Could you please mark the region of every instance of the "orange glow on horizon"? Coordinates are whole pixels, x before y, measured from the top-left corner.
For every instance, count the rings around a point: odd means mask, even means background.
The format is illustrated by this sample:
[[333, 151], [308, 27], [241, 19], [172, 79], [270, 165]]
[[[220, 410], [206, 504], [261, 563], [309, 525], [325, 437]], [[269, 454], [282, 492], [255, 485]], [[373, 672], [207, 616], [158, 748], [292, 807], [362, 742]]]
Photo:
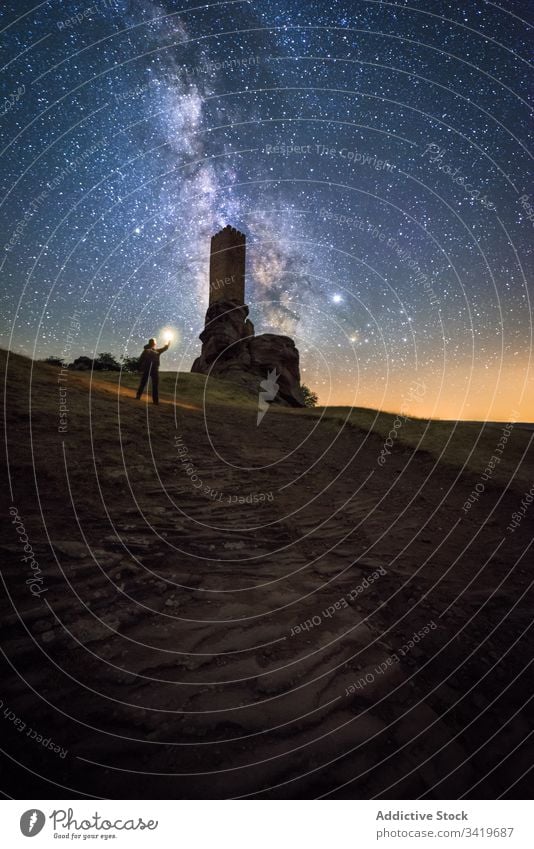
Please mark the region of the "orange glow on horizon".
[[[361, 372], [359, 386], [349, 386], [345, 380], [334, 375], [329, 398], [328, 387], [319, 387], [310, 380], [311, 387], [319, 396], [318, 405], [366, 407], [393, 413], [404, 411], [408, 415], [419, 418], [534, 422], [534, 371], [527, 362], [491, 368], [476, 367], [471, 371], [455, 366], [448, 367], [444, 373], [438, 376], [429, 370], [421, 369], [416, 373], [399, 373], [391, 374], [387, 383], [374, 380]], [[424, 385], [424, 390], [413, 391], [418, 383]], [[307, 376], [303, 374], [303, 382], [307, 384]]]

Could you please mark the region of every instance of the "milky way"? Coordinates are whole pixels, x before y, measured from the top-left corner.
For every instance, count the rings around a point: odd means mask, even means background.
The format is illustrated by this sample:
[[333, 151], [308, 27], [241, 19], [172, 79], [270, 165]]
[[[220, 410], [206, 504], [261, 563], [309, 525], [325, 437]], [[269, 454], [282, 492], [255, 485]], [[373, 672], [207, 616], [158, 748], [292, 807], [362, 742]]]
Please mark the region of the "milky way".
[[[531, 373], [530, 248], [534, 214], [528, 151], [528, 3], [412, 1], [408, 3], [354, 2], [224, 2], [202, 5], [117, 1], [31, 3], [12, 1], [2, 4], [2, 194], [0, 244], [6, 303], [1, 345], [32, 356], [63, 355], [73, 312], [82, 317], [72, 354], [137, 354], [145, 340], [170, 325], [179, 335], [165, 366], [188, 371], [201, 346], [198, 340], [206, 308], [209, 238], [228, 223], [247, 233], [247, 299], [257, 332], [288, 332], [300, 348], [303, 380], [318, 392], [321, 402], [397, 409], [406, 404], [415, 415], [533, 420]], [[425, 391], [415, 404], [410, 387], [416, 378]]]

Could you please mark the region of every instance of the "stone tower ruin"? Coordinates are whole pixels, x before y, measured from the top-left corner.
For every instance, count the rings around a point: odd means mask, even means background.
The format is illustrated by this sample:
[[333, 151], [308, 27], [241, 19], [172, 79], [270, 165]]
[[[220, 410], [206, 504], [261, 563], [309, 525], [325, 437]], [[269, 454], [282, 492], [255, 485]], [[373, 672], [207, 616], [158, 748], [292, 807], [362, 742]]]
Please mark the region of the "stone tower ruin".
[[229, 225], [212, 237], [211, 244], [209, 279], [209, 306], [219, 301], [232, 301], [241, 305], [245, 304], [245, 271], [246, 239], [245, 235]]
[[271, 402], [295, 406], [305, 406], [300, 386], [299, 353], [290, 337], [273, 334], [263, 334], [256, 336], [252, 322], [248, 319], [249, 309], [245, 302], [245, 272], [246, 238], [244, 234], [229, 225], [212, 237], [209, 272], [209, 305], [206, 313], [204, 329], [200, 335], [202, 346], [201, 354], [192, 365], [192, 372], [236, 381], [258, 396], [264, 381], [271, 375], [277, 375], [276, 392]]

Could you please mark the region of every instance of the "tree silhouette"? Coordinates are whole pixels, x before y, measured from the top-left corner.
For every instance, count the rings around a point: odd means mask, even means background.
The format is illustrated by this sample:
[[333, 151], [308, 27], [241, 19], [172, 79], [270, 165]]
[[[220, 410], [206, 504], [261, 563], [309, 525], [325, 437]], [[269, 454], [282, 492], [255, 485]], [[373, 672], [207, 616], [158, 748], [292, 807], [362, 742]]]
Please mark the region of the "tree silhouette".
[[317, 394], [312, 391], [307, 385], [301, 384], [301, 391], [304, 398], [305, 406], [308, 407], [315, 407], [317, 404], [318, 398]]
[[60, 367], [64, 367], [64, 361], [62, 358], [55, 356], [49, 356], [42, 360], [42, 362], [52, 365]]
[[121, 366], [120, 364], [111, 353], [107, 352], [98, 353], [98, 357], [94, 360], [94, 367], [96, 370], [100, 370], [121, 371]]
[[139, 357], [131, 357], [121, 356], [121, 365], [122, 371], [129, 373], [134, 373], [138, 372], [139, 368]]

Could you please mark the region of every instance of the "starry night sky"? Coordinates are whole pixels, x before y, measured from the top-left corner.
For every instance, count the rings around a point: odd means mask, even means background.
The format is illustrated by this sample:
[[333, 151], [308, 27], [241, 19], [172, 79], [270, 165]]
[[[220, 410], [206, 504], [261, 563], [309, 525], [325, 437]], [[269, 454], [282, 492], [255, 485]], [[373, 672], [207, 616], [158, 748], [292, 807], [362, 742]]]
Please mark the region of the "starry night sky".
[[[138, 353], [146, 339], [172, 326], [177, 337], [163, 367], [187, 371], [200, 351], [199, 337], [207, 304], [209, 236], [228, 223], [247, 233], [247, 300], [257, 332], [281, 332], [293, 336], [300, 351], [303, 381], [319, 393], [320, 402], [407, 410], [419, 416], [534, 420], [531, 356], [531, 252], [534, 212], [528, 153], [529, 3], [439, 0], [323, 2], [233, 0], [203, 5], [117, 0], [33, 3], [9, 0], [1, 6], [2, 54], [0, 251], [5, 292], [1, 345], [35, 357]], [[81, 324], [71, 348], [65, 343], [76, 310]], [[414, 401], [414, 380], [425, 389]]]

